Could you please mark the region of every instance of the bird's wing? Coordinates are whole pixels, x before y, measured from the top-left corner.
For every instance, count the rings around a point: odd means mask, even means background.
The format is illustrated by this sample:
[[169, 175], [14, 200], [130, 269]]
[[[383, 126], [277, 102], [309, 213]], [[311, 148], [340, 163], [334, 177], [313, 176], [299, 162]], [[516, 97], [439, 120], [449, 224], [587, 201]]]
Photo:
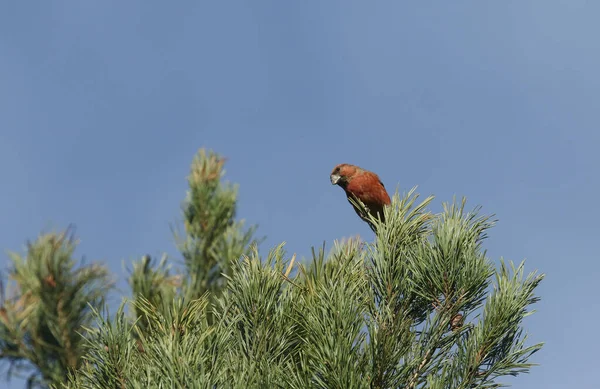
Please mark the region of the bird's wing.
[[390, 204], [390, 198], [384, 186], [379, 179], [374, 173], [366, 172], [365, 173], [353, 178], [349, 183], [346, 190], [360, 199], [363, 203], [386, 204]]

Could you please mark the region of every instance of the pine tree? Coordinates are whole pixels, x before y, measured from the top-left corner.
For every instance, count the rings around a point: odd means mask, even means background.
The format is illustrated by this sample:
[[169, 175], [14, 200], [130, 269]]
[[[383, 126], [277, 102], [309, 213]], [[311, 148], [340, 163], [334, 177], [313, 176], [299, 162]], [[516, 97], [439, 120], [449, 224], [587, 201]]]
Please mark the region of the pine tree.
[[[428, 212], [433, 196], [420, 201], [414, 189], [403, 195], [396, 193], [382, 225], [374, 219], [378, 232], [372, 243], [355, 238], [336, 242], [328, 253], [324, 245], [304, 262], [286, 254], [283, 244], [271, 249], [265, 257], [258, 252], [254, 226], [247, 229], [236, 220], [236, 187], [222, 182], [224, 160], [216, 154], [201, 150], [192, 163], [188, 195], [183, 206], [185, 234], [178, 234], [183, 261], [179, 270], [165, 257], [158, 262], [147, 256], [133, 264], [129, 281], [134, 295], [110, 317], [98, 299], [87, 307], [85, 323], [78, 324], [77, 363], [60, 365], [60, 375], [41, 373], [45, 383], [57, 388], [428, 388], [498, 388], [504, 376], [530, 372], [532, 356], [543, 344], [528, 345], [523, 322], [538, 298], [533, 292], [544, 277], [533, 272], [525, 276], [524, 263], [516, 265], [501, 260], [496, 267], [482, 246], [495, 221], [480, 214], [479, 207], [467, 212], [465, 200], [446, 204], [440, 215]], [[18, 336], [10, 343], [9, 321], [3, 319], [2, 338], [5, 351], [18, 346]], [[39, 361], [44, 349], [20, 356], [22, 361]], [[25, 278], [43, 280], [46, 274], [31, 273]], [[107, 289], [97, 288], [99, 296]], [[96, 323], [88, 323], [92, 314]]]
[[65, 382], [68, 372], [79, 368], [85, 348], [86, 326], [92, 325], [95, 319], [94, 310], [102, 306], [106, 295], [112, 285], [107, 269], [99, 264], [78, 265], [73, 256], [77, 243], [70, 228], [61, 233], [51, 233], [40, 235], [35, 242], [27, 244], [25, 255], [10, 253], [11, 267], [5, 280], [8, 284], [3, 289], [2, 306], [0, 310], [0, 350], [3, 362], [9, 363], [8, 376], [14, 374], [27, 377], [27, 387], [45, 387], [47, 383], [56, 383]]
[[[231, 272], [231, 260], [249, 254], [250, 245], [259, 244], [261, 240], [254, 237], [257, 226], [244, 227], [244, 220], [235, 220], [237, 208], [237, 186], [223, 181], [225, 159], [210, 150], [200, 149], [192, 163], [188, 180], [188, 192], [182, 206], [184, 233], [174, 232], [183, 260], [183, 268], [174, 273], [165, 255], [155, 267], [155, 261], [149, 256], [144, 256], [139, 262], [134, 262], [129, 283], [133, 291], [134, 301], [143, 298], [157, 308], [169, 310], [174, 298], [182, 298], [186, 301], [192, 301], [204, 295], [212, 302], [224, 289], [226, 278]], [[145, 316], [145, 312], [139, 308], [141, 304], [133, 304], [137, 319]], [[147, 320], [139, 320], [138, 325], [142, 328], [147, 325]], [[212, 313], [208, 311], [208, 320], [212, 323]]]

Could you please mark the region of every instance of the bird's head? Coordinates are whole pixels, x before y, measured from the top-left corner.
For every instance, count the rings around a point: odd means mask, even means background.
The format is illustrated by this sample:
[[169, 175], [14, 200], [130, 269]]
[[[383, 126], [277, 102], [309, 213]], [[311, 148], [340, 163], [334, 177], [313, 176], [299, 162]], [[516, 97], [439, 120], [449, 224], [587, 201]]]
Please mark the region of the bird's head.
[[339, 164], [331, 171], [330, 178], [332, 185], [338, 185], [344, 188], [352, 178], [360, 169], [356, 166], [349, 164]]

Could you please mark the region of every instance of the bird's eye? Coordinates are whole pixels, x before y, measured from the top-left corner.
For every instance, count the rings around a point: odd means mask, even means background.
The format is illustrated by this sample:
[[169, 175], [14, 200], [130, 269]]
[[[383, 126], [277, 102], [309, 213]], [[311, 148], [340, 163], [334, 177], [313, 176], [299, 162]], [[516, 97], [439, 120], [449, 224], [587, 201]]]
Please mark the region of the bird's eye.
[[340, 167], [336, 167], [335, 172], [335, 173], [339, 173], [340, 171]]

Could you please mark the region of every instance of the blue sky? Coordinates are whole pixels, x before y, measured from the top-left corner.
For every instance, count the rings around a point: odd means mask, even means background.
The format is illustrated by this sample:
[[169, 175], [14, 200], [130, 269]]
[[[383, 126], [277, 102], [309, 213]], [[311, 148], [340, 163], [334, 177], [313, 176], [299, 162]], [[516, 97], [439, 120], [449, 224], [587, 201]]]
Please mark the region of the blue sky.
[[[595, 238], [598, 234], [598, 191], [600, 91], [600, 3], [588, 1], [421, 2], [417, 5], [396, 1], [194, 1], [162, 2], [105, 0], [101, 2], [5, 2], [0, 5], [0, 170], [2, 183], [0, 249], [21, 250], [26, 239], [35, 238], [39, 232], [75, 224], [81, 241], [79, 253], [107, 264], [119, 277], [119, 286], [125, 287], [121, 264], [145, 254], [176, 253], [169, 225], [178, 221], [190, 162], [199, 147], [208, 147], [228, 157], [227, 179], [240, 184], [239, 216], [259, 225], [259, 233], [268, 237], [262, 250], [286, 240], [288, 250], [307, 257], [312, 246], [357, 234], [372, 240], [371, 230], [356, 217], [339, 188], [330, 186], [328, 175], [335, 164], [347, 161], [377, 172], [389, 189], [407, 190], [416, 184], [423, 195], [436, 194], [434, 211], [454, 195], [466, 195], [471, 205], [481, 204], [485, 213], [495, 213], [500, 221], [486, 244], [492, 259], [527, 260], [527, 271], [537, 269], [548, 275], [539, 290], [538, 312], [525, 322], [532, 341], [546, 341], [546, 347], [533, 358], [541, 366], [511, 382], [514, 388], [591, 388], [596, 381], [598, 337], [593, 334], [600, 315], [595, 298], [599, 264]], [[19, 380], [0, 387], [23, 387]]]

